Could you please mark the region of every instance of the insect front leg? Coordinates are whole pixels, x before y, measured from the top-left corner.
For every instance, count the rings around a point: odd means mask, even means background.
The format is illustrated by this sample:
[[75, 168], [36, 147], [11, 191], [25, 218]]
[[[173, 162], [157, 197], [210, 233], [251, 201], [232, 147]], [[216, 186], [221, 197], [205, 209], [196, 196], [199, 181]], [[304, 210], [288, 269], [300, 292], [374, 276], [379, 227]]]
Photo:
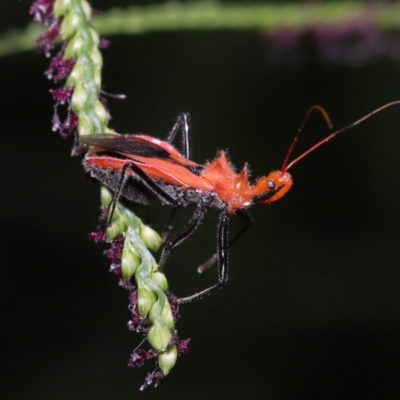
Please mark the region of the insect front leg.
[[218, 283], [202, 291], [190, 296], [178, 299], [176, 303], [181, 304], [188, 303], [201, 298], [205, 296], [205, 295], [209, 295], [221, 288], [228, 280], [228, 220], [229, 218], [225, 210], [220, 216], [220, 219], [218, 227], [218, 246], [217, 250], [218, 258]]

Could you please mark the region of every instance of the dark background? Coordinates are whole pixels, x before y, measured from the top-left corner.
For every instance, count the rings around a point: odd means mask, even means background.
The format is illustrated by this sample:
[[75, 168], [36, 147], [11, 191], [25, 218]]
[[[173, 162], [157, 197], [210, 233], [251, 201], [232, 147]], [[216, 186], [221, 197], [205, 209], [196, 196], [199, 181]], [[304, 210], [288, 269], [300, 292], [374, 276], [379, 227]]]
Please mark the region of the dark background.
[[[89, 241], [86, 234], [96, 227], [99, 205], [98, 186], [87, 183], [79, 159], [70, 159], [71, 140], [63, 140], [51, 131], [52, 102], [47, 90], [52, 86], [43, 75], [49, 60], [33, 51], [0, 59], [0, 165], [1, 177], [0, 302], [1, 358], [0, 399], [85, 399], [168, 398], [181, 399], [254, 398], [283, 399], [398, 399], [400, 395], [400, 159], [400, 107], [390, 108], [318, 150], [293, 168], [294, 188], [281, 201], [267, 207], [254, 209], [255, 226], [230, 252], [230, 281], [222, 292], [181, 308], [183, 316], [177, 327], [182, 337], [192, 337], [189, 353], [181, 357], [161, 388], [137, 391], [151, 365], [137, 371], [126, 368], [127, 358], [140, 339], [128, 330], [127, 293], [119, 288], [100, 247]], [[110, 101], [113, 127], [120, 132], [142, 132], [163, 138], [179, 112], [190, 111], [193, 123], [194, 159], [201, 163], [214, 158], [218, 149], [228, 149], [233, 164], [240, 168], [247, 160], [255, 178], [280, 167], [289, 144], [308, 108], [317, 103], [327, 108], [336, 127], [344, 126], [384, 103], [400, 98], [400, 64], [384, 57], [358, 67], [323, 63], [311, 46], [304, 45], [305, 65], [273, 65], [262, 35], [249, 32], [220, 31], [146, 34], [134, 37], [113, 37], [111, 47], [105, 52], [104, 83], [107, 91], [128, 94], [125, 101]], [[171, 287], [177, 295], [188, 295], [215, 281], [215, 269], [206, 276], [197, 276], [195, 268], [214, 251], [217, 213], [211, 213], [201, 228], [170, 257], [167, 270]], [[1, 0], [0, 32], [29, 23], [28, 1]], [[328, 131], [321, 117], [313, 115], [296, 151], [305, 149]], [[168, 209], [156, 206], [143, 211], [160, 228], [168, 215]], [[182, 212], [176, 226], [184, 225], [191, 212]], [[94, 5], [106, 10], [108, 1], [96, 1]], [[232, 222], [231, 233], [239, 227]]]

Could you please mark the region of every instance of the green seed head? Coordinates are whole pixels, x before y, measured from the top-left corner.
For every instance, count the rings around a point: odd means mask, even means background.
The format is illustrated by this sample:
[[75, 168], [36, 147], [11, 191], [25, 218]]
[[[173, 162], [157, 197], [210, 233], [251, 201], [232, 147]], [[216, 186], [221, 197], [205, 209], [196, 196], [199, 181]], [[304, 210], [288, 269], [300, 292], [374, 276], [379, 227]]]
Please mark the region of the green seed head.
[[89, 3], [85, 0], [81, 0], [81, 4], [87, 20], [90, 21], [92, 16], [92, 9]]
[[105, 125], [109, 124], [108, 123], [108, 115], [104, 107], [100, 101], [98, 99], [95, 105], [95, 111], [101, 122]]
[[79, 84], [74, 88], [71, 100], [72, 111], [73, 110], [75, 114], [79, 114], [79, 113], [82, 109], [87, 98], [87, 93], [86, 91], [81, 84]]
[[130, 250], [129, 246], [124, 246], [121, 257], [121, 272], [124, 279], [129, 280], [134, 274], [137, 268], [140, 264], [140, 259], [138, 259], [137, 255], [130, 251]]
[[151, 327], [148, 333], [147, 338], [151, 346], [155, 349], [159, 351], [165, 351], [171, 339], [172, 335], [168, 328], [158, 324], [156, 324]]
[[112, 241], [120, 235], [122, 234], [122, 232], [120, 224], [117, 224], [119, 223], [114, 221], [107, 227], [106, 232], [106, 242], [110, 242]]
[[111, 203], [113, 199], [113, 196], [110, 190], [103, 186], [101, 186], [101, 191], [100, 189], [101, 197], [101, 207], [104, 208], [108, 207]]
[[[72, 69], [70, 74], [66, 82], [65, 87], [76, 86], [82, 83], [84, 76], [84, 72], [83, 67], [79, 64], [81, 63], [77, 62]], [[65, 56], [64, 59], [66, 59]]]
[[138, 309], [139, 315], [143, 318], [147, 316], [151, 309], [153, 305], [156, 301], [156, 297], [154, 293], [150, 290], [145, 288], [139, 288], [138, 291]]
[[151, 322], [155, 323], [156, 319], [158, 319], [162, 321], [171, 332], [175, 329], [175, 325], [171, 309], [169, 303], [165, 303], [161, 311], [160, 315], [156, 315], [158, 310], [158, 302], [156, 302], [152, 307], [149, 314], [149, 318]]
[[98, 33], [93, 28], [89, 28], [90, 34], [91, 32], [92, 39], [96, 47], [97, 47], [100, 41], [100, 38]]
[[160, 235], [155, 231], [148, 226], [143, 224], [141, 224], [140, 233], [140, 237], [148, 249], [152, 251], [157, 251], [160, 247], [162, 243], [162, 241]]
[[77, 59], [81, 54], [83, 43], [84, 43], [82, 38], [80, 34], [76, 33], [68, 43], [64, 52], [64, 58], [70, 58]]
[[103, 63], [103, 58], [101, 53], [96, 46], [91, 50], [90, 56], [95, 66], [100, 67], [102, 67]]
[[176, 346], [172, 346], [171, 348], [161, 354], [158, 358], [158, 363], [161, 370], [164, 374], [165, 375], [167, 375], [174, 366], [177, 360], [178, 355]]
[[129, 221], [126, 215], [121, 212], [118, 207], [115, 210], [110, 226], [107, 228], [106, 233], [106, 239], [108, 242], [113, 240], [118, 236], [126, 231], [129, 224]]
[[152, 280], [159, 286], [162, 291], [167, 292], [169, 288], [168, 286], [168, 282], [166, 278], [165, 274], [162, 273], [158, 271], [156, 271], [152, 273]]
[[66, 40], [70, 38], [76, 33], [79, 22], [79, 16], [71, 9], [65, 16], [61, 24], [60, 29], [60, 36], [62, 40]]
[[54, 17], [59, 18], [66, 14], [70, 9], [71, 5], [71, 0], [57, 0], [54, 2], [53, 9]]
[[94, 131], [92, 126], [88, 120], [88, 118], [81, 112], [78, 118], [78, 131], [79, 135], [87, 135], [93, 133], [93, 131]]

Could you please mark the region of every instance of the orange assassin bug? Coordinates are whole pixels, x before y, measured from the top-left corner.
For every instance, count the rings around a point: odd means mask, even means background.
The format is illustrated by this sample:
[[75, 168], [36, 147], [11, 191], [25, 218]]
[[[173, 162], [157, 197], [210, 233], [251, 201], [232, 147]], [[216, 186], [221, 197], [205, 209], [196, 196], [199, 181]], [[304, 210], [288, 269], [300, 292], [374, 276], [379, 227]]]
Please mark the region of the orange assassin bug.
[[[135, 202], [146, 202], [149, 194], [153, 194], [163, 203], [174, 206], [174, 210], [191, 205], [196, 205], [195, 213], [186, 226], [165, 243], [161, 253], [160, 266], [164, 264], [169, 252], [187, 238], [199, 225], [208, 209], [213, 207], [221, 210], [218, 226], [217, 252], [197, 270], [202, 273], [218, 260], [218, 282], [212, 286], [190, 296], [178, 299], [178, 303], [186, 303], [210, 294], [223, 286], [228, 281], [228, 248], [250, 227], [251, 217], [244, 211], [255, 205], [266, 205], [278, 200], [291, 188], [293, 181], [288, 170], [305, 157], [336, 136], [350, 129], [376, 114], [389, 107], [400, 104], [400, 100], [385, 104], [359, 119], [333, 132], [291, 161], [289, 161], [299, 137], [311, 112], [317, 110], [322, 114], [331, 129], [330, 118], [323, 108], [317, 105], [310, 108], [287, 153], [281, 169], [261, 177], [252, 185], [249, 181], [249, 171], [247, 163], [238, 174], [230, 164], [224, 151], [220, 151], [215, 160], [203, 165], [195, 163], [190, 159], [189, 130], [190, 117], [185, 113], [180, 115], [165, 141], [147, 135], [116, 134], [94, 134], [80, 137], [80, 144], [95, 146], [87, 153], [83, 162], [85, 169], [89, 175], [114, 191], [113, 208], [121, 196]], [[248, 222], [229, 243], [228, 239], [228, 222], [230, 217], [235, 215], [243, 218]], [[179, 130], [183, 131], [183, 154], [177, 151], [171, 144]]]

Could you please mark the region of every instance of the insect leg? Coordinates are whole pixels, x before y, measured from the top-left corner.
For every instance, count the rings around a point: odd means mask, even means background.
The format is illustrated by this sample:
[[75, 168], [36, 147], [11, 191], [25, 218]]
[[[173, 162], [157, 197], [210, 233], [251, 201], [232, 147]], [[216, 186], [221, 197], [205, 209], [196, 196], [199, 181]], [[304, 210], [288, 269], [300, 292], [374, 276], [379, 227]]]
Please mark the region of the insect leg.
[[[183, 149], [184, 154], [187, 159], [190, 159], [191, 155], [190, 138], [190, 117], [189, 113], [181, 113], [177, 118], [176, 122], [167, 136], [166, 142], [172, 143], [179, 129], [180, 129], [182, 133]], [[175, 216], [177, 211], [177, 207], [174, 207], [171, 212], [171, 213], [163, 230], [161, 236], [163, 242], [165, 242], [167, 238], [173, 227], [173, 220]]]
[[116, 191], [114, 191], [113, 198], [109, 208], [107, 220], [106, 228], [110, 226], [112, 221], [113, 216], [116, 208], [116, 206], [121, 196], [121, 194], [126, 182], [126, 173], [127, 169], [129, 166], [129, 164], [125, 164], [122, 169], [121, 172], [121, 177]]
[[[243, 235], [252, 225], [254, 222], [252, 216], [245, 211], [239, 210], [234, 216], [241, 218], [246, 223], [228, 243], [228, 248], [231, 248]], [[200, 274], [205, 272], [214, 265], [218, 258], [218, 254], [214, 253], [209, 259], [198, 267], [197, 270]]]
[[172, 209], [168, 219], [163, 229], [161, 234], [162, 242], [164, 243], [168, 237], [173, 227], [173, 221], [178, 210], [178, 207], [176, 206], [175, 205]]
[[151, 178], [138, 166], [133, 162], [129, 162], [124, 165], [123, 170], [130, 169], [139, 177], [146, 186], [162, 199], [171, 204], [175, 205], [179, 205], [179, 200], [168, 193], [159, 185], [158, 185], [156, 181]]
[[191, 159], [190, 133], [190, 117], [189, 113], [181, 113], [177, 118], [176, 122], [167, 136], [165, 141], [171, 144], [180, 128], [182, 134], [183, 150], [185, 158]]
[[159, 185], [152, 179], [139, 167], [133, 162], [127, 162], [123, 167], [121, 171], [121, 177], [117, 188], [114, 192], [114, 196], [111, 205], [107, 225], [108, 227], [111, 222], [117, 204], [122, 194], [125, 185], [127, 180], [126, 174], [128, 169], [132, 170], [142, 181], [150, 190], [162, 199], [167, 202], [176, 206], [179, 206], [180, 203], [178, 199], [172, 196], [168, 193]]
[[161, 270], [171, 250], [177, 246], [190, 236], [199, 225], [203, 219], [207, 209], [204, 205], [199, 205], [196, 210], [192, 218], [185, 227], [168, 241], [164, 246], [161, 253], [159, 263], [159, 269]]
[[193, 295], [178, 299], [176, 303], [181, 304], [188, 303], [201, 298], [205, 296], [205, 295], [209, 295], [221, 288], [228, 280], [228, 216], [225, 211], [221, 214], [218, 229], [218, 247], [217, 251], [218, 255], [218, 283], [204, 290]]

